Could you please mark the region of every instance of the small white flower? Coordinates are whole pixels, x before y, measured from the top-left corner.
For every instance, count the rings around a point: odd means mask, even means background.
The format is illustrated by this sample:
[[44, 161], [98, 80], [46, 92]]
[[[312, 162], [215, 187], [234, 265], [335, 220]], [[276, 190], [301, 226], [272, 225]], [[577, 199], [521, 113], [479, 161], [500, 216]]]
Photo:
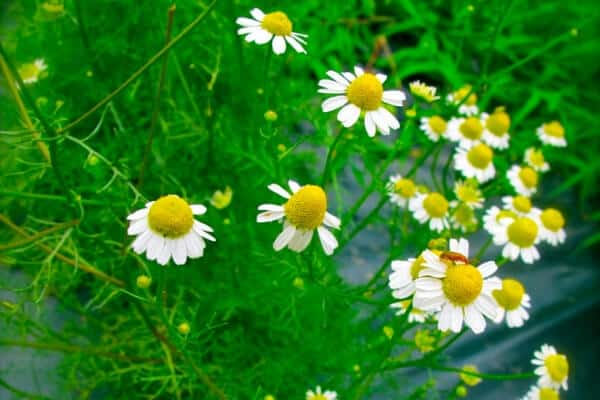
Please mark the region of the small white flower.
[[[477, 105], [477, 97], [476, 93], [472, 92], [472, 88], [471, 85], [466, 85], [447, 96], [447, 101], [453, 104], [458, 104], [462, 103], [459, 107], [458, 112], [463, 115], [471, 116], [479, 113], [479, 109]], [[464, 102], [463, 100], [468, 94], [469, 96]]]
[[450, 220], [451, 226], [455, 229], [465, 233], [472, 232], [476, 230], [479, 222], [475, 214], [474, 209], [465, 203], [460, 202], [451, 202], [452, 209], [450, 215]]
[[306, 394], [306, 400], [337, 400], [337, 393], [333, 391], [325, 390], [327, 391], [323, 392], [320, 386], [317, 386], [315, 390], [316, 391], [310, 390], [308, 390]]
[[48, 68], [43, 59], [36, 59], [33, 63], [29, 63], [21, 65], [18, 69], [19, 75], [23, 81], [26, 85], [34, 83], [38, 81], [43, 71], [44, 71]]
[[475, 145], [480, 143], [483, 132], [483, 126], [479, 118], [472, 116], [471, 117], [461, 118], [463, 117], [458, 118], [452, 117], [448, 123], [447, 132], [447, 136], [451, 141], [458, 142], [460, 147], [468, 149]]
[[546, 387], [532, 386], [529, 391], [521, 400], [558, 400], [560, 399], [558, 390], [550, 387]]
[[422, 99], [429, 103], [439, 99], [440, 97], [436, 95], [437, 88], [433, 86], [429, 86], [417, 80], [409, 83], [409, 89], [413, 95]]
[[540, 139], [542, 143], [550, 145], [556, 147], [566, 147], [567, 145], [564, 127], [557, 121], [551, 121], [553, 122], [546, 123], [537, 128], [537, 134]]
[[402, 208], [404, 208], [408, 205], [409, 201], [415, 197], [418, 193], [417, 187], [414, 182], [414, 181], [408, 178], [402, 178], [402, 176], [398, 174], [390, 177], [387, 184], [388, 196], [390, 197], [390, 201], [395, 204]]
[[520, 195], [514, 196], [506, 196], [502, 197], [504, 209], [513, 212], [515, 215], [533, 218], [540, 216], [541, 211], [533, 206], [530, 198], [526, 196]]
[[398, 299], [403, 299], [414, 294], [415, 290], [415, 281], [418, 277], [420, 271], [424, 268], [423, 264], [425, 260], [421, 254], [418, 258], [410, 258], [406, 260], [394, 260], [391, 264], [392, 272], [389, 277], [389, 286], [392, 291], [392, 296]]
[[547, 172], [550, 168], [549, 164], [545, 160], [542, 150], [531, 147], [525, 151], [524, 156], [524, 162], [535, 170], [539, 172]]
[[422, 224], [429, 222], [429, 229], [439, 232], [445, 229], [449, 228], [448, 215], [449, 204], [446, 198], [442, 194], [435, 192], [429, 193], [420, 193], [409, 201], [409, 209], [413, 214], [414, 218]]
[[508, 148], [510, 136], [509, 130], [511, 121], [509, 116], [505, 111], [503, 107], [499, 107], [492, 114], [482, 113], [481, 118], [484, 128], [482, 138], [483, 141], [493, 148], [502, 150]]
[[559, 210], [552, 208], [548, 208], [537, 214], [540, 228], [540, 238], [553, 246], [564, 243], [566, 239], [566, 233], [564, 229], [565, 221], [564, 217]]
[[[434, 316], [434, 312], [426, 312], [411, 306], [407, 321], [410, 323], [424, 323], [429, 318]], [[399, 316], [405, 314], [407, 311], [412, 300], [405, 300], [397, 302], [391, 304], [390, 307], [397, 309], [395, 315]]]
[[317, 230], [321, 244], [326, 255], [331, 255], [339, 245], [335, 237], [325, 226], [336, 229], [340, 228], [340, 220], [327, 211], [327, 195], [321, 187], [314, 185], [306, 185], [301, 187], [297, 182], [289, 179], [288, 184], [292, 194], [277, 184], [272, 184], [268, 186], [271, 191], [288, 200], [283, 205], [269, 204], [261, 204], [257, 210], [262, 211], [257, 217], [258, 223], [284, 220], [283, 230], [276, 239], [273, 246], [277, 252], [287, 246], [291, 251], [301, 252], [308, 246], [313, 236], [314, 231]]
[[507, 210], [502, 210], [496, 206], [491, 206], [486, 212], [483, 218], [484, 224], [484, 229], [492, 235], [498, 230], [504, 228], [500, 221], [507, 218], [511, 220], [516, 220], [517, 216], [514, 212]]
[[495, 322], [498, 323], [502, 322], [506, 316], [507, 327], [514, 328], [523, 326], [525, 321], [529, 319], [529, 315], [525, 308], [530, 308], [530, 298], [520, 281], [513, 279], [502, 279], [502, 288], [492, 291], [493, 296], [500, 308]]
[[458, 200], [451, 202], [450, 207], [456, 207], [460, 203], [466, 204], [468, 206], [474, 209], [478, 209], [483, 207], [484, 198], [480, 189], [479, 189], [477, 181], [470, 179], [464, 181], [459, 180], [455, 182], [454, 188], [454, 192]]
[[190, 205], [177, 195], [167, 195], [155, 201], [147, 203], [144, 208], [136, 211], [127, 217], [130, 223], [127, 233], [136, 237], [132, 245], [133, 250], [140, 255], [145, 252], [148, 260], [155, 260], [162, 265], [166, 265], [172, 257], [176, 265], [184, 265], [188, 257], [192, 259], [202, 257], [206, 246], [205, 240], [216, 241], [210, 233], [214, 231], [211, 227], [194, 219], [192, 215], [203, 215], [207, 208], [199, 204]]
[[496, 246], [503, 246], [502, 256], [513, 261], [520, 257], [526, 264], [531, 264], [535, 261], [540, 259], [540, 255], [536, 247], [540, 240], [539, 230], [540, 230], [537, 220], [527, 217], [518, 217], [514, 219], [508, 218], [500, 219], [499, 228], [493, 232], [493, 241]]
[[539, 351], [534, 351], [534, 358], [531, 362], [538, 367], [534, 371], [539, 377], [538, 385], [544, 387], [551, 387], [557, 389], [563, 388], [564, 390], [568, 390], [568, 384], [569, 364], [566, 356], [558, 353], [554, 347], [550, 345], [544, 344]]
[[435, 115], [428, 117], [422, 117], [420, 120], [420, 128], [432, 142], [438, 142], [441, 138], [445, 136], [447, 131], [447, 122], [441, 117], [437, 115]]
[[537, 190], [539, 179], [537, 172], [533, 168], [526, 166], [513, 165], [507, 172], [507, 176], [509, 181], [517, 193], [529, 197], [533, 195]]
[[281, 11], [277, 11], [266, 14], [258, 8], [255, 8], [250, 11], [252, 18], [247, 18], [243, 17], [237, 18], [236, 23], [242, 27], [236, 32], [240, 35], [245, 35], [246, 42], [254, 42], [260, 45], [272, 41], [272, 48], [274, 53], [278, 55], [283, 54], [286, 49], [286, 41], [299, 53], [307, 53], [303, 46], [306, 45], [306, 39], [309, 35], [294, 32], [292, 31], [293, 25], [287, 15]]
[[480, 183], [484, 183], [492, 179], [495, 175], [496, 171], [493, 162], [493, 158], [494, 154], [492, 149], [487, 145], [483, 143], [479, 143], [474, 145], [468, 149], [458, 147], [454, 157], [454, 162], [456, 170], [460, 171], [466, 178], [474, 178]]
[[398, 107], [403, 106], [406, 96], [401, 90], [384, 91], [383, 84], [387, 78], [385, 74], [365, 72], [361, 67], [355, 66], [353, 75], [350, 71], [341, 73], [328, 70], [327, 75], [332, 79], [324, 79], [319, 81], [319, 93], [336, 94], [322, 103], [322, 111], [329, 112], [340, 109], [336, 118], [347, 128], [353, 126], [358, 120], [360, 116], [364, 114], [364, 121], [367, 134], [371, 137], [375, 136], [377, 129], [384, 135], [390, 135], [390, 129], [398, 129], [400, 124], [396, 117], [384, 107], [384, 103]]

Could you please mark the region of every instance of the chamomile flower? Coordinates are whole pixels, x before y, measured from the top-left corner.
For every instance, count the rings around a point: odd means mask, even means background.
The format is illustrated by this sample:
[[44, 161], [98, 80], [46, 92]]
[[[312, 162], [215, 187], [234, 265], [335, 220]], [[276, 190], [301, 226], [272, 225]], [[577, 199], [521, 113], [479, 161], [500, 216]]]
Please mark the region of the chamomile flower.
[[550, 145], [556, 147], [566, 147], [567, 145], [564, 127], [557, 121], [553, 121], [543, 124], [537, 128], [537, 134], [542, 143]]
[[[472, 92], [472, 85], [466, 85], [447, 96], [448, 101], [453, 104], [458, 104], [462, 103], [458, 110], [460, 114], [469, 116], [477, 114], [479, 111], [477, 104], [478, 99], [476, 93]], [[464, 100], [467, 95], [470, 96], [465, 100]]]
[[447, 122], [442, 117], [437, 115], [434, 115], [429, 117], [422, 117], [420, 120], [420, 128], [425, 134], [432, 142], [437, 142], [446, 135]]
[[493, 162], [492, 162], [494, 154], [492, 148], [483, 143], [478, 143], [467, 149], [459, 146], [454, 156], [454, 162], [456, 170], [460, 171], [466, 178], [475, 178], [479, 183], [484, 183], [492, 179], [495, 175], [496, 171]]
[[531, 147], [526, 150], [524, 154], [524, 162], [535, 170], [539, 172], [547, 172], [550, 168], [549, 164], [545, 160], [542, 150]]
[[564, 229], [565, 221], [564, 217], [559, 210], [552, 208], [547, 208], [539, 213], [540, 238], [553, 246], [564, 243], [566, 237], [566, 233]]
[[532, 386], [529, 391], [521, 400], [560, 400], [559, 391], [551, 387]]
[[37, 82], [42, 76], [47, 67], [43, 59], [37, 59], [32, 63], [27, 63], [22, 65], [18, 68], [18, 72], [24, 84], [28, 85]]
[[492, 114], [482, 113], [481, 118], [484, 127], [482, 140], [490, 146], [497, 149], [505, 149], [509, 147], [509, 141], [510, 137], [509, 130], [511, 122], [510, 117], [505, 111], [504, 107], [498, 107]]
[[201, 258], [206, 247], [205, 240], [216, 241], [211, 234], [214, 230], [209, 226], [194, 219], [194, 215], [203, 215], [207, 208], [199, 204], [189, 204], [178, 195], [166, 195], [155, 201], [146, 203], [145, 208], [136, 211], [127, 217], [130, 223], [127, 233], [136, 237], [132, 245], [133, 250], [139, 254], [146, 253], [146, 257], [150, 260], [154, 260], [161, 265], [166, 265], [171, 258], [178, 266], [186, 263], [187, 258]]
[[[426, 312], [422, 310], [418, 309], [414, 307], [410, 307], [410, 310], [407, 319], [409, 323], [424, 323], [427, 319], [433, 315], [431, 312]], [[396, 302], [391, 304], [390, 307], [397, 309], [396, 314], [398, 316], [405, 314], [409, 308], [411, 301], [410, 299], [402, 301]]]
[[398, 129], [401, 125], [394, 115], [385, 107], [384, 103], [394, 106], [401, 107], [404, 103], [406, 96], [402, 91], [396, 90], [384, 91], [383, 84], [387, 78], [385, 74], [366, 72], [362, 68], [355, 66], [354, 73], [348, 72], [338, 73], [334, 71], [328, 71], [327, 75], [332, 79], [324, 79], [319, 81], [319, 93], [336, 94], [322, 103], [322, 110], [327, 113], [341, 108], [337, 115], [337, 119], [347, 128], [353, 126], [359, 118], [363, 114], [367, 134], [371, 137], [375, 136], [377, 129], [384, 135], [390, 135], [390, 129]]
[[492, 294], [500, 308], [495, 322], [500, 323], [506, 317], [507, 327], [514, 328], [523, 326], [525, 321], [529, 319], [529, 315], [525, 308], [530, 308], [530, 298], [527, 294], [521, 282], [514, 279], [507, 278], [502, 280], [502, 288], [493, 291]]
[[310, 390], [308, 390], [306, 394], [306, 400], [337, 400], [337, 394], [336, 392], [327, 390], [323, 392], [320, 386], [317, 386], [315, 390], [316, 391]]
[[503, 246], [502, 256], [514, 261], [520, 256], [524, 263], [530, 264], [539, 259], [540, 255], [536, 247], [540, 239], [540, 230], [538, 222], [533, 218], [517, 216], [515, 219], [507, 218], [500, 219], [500, 227], [493, 232], [493, 240], [495, 245], [499, 246]]
[[423, 253], [425, 261], [425, 268], [420, 271], [419, 276], [415, 283], [416, 291], [413, 300], [414, 306], [425, 311], [442, 308], [437, 314], [439, 330], [446, 331], [460, 332], [464, 323], [476, 334], [483, 332], [486, 326], [484, 316], [492, 320], [497, 317], [498, 307], [492, 296], [492, 291], [501, 287], [501, 283], [498, 278], [492, 276], [498, 268], [494, 261], [489, 261], [477, 266], [472, 265], [468, 258], [469, 248], [469, 242], [462, 238], [459, 240], [451, 239], [449, 245], [450, 251], [442, 252], [439, 256], [428, 250]]
[[517, 195], [515, 196], [506, 196], [502, 197], [502, 201], [505, 209], [514, 212], [518, 216], [523, 216], [532, 218], [537, 216], [540, 214], [540, 210], [534, 207], [529, 197], [521, 195]]
[[477, 228], [478, 224], [478, 220], [475, 214], [474, 209], [469, 206], [465, 203], [458, 203], [452, 210], [450, 214], [450, 223], [453, 228], [459, 230], [464, 233], [470, 232], [474, 232]]
[[471, 208], [477, 209], [483, 206], [484, 199], [481, 190], [479, 189], [477, 181], [472, 179], [468, 179], [464, 181], [459, 180], [455, 182], [454, 188], [454, 192], [457, 198], [457, 201], [450, 202], [452, 207], [456, 207], [459, 202], [465, 204]]
[[495, 206], [493, 206], [487, 210], [483, 218], [484, 226], [485, 230], [492, 235], [498, 230], [504, 228], [500, 221], [504, 219], [516, 220], [517, 216], [513, 211], [507, 210], [503, 210]]
[[263, 204], [258, 207], [261, 212], [257, 217], [257, 223], [268, 222], [284, 219], [283, 230], [278, 236], [272, 245], [277, 252], [287, 246], [291, 251], [301, 252], [308, 246], [316, 229], [325, 254], [331, 255], [338, 246], [336, 238], [325, 226], [339, 230], [340, 222], [338, 218], [327, 212], [327, 196], [325, 192], [320, 186], [312, 185], [301, 186], [291, 179], [288, 184], [292, 194], [277, 184], [268, 185], [269, 190], [288, 200], [283, 205], [269, 204]]
[[421, 225], [429, 222], [429, 229], [439, 232], [449, 227], [448, 216], [449, 202], [443, 195], [437, 192], [432, 192], [428, 193], [420, 193], [409, 201], [409, 209]]
[[278, 11], [265, 14], [262, 10], [255, 8], [250, 11], [252, 18], [247, 18], [243, 17], [237, 18], [236, 23], [242, 27], [236, 32], [240, 35], [245, 35], [246, 42], [254, 42], [260, 45], [265, 44], [271, 41], [273, 52], [278, 55], [283, 54], [286, 50], [286, 41], [290, 45], [299, 53], [307, 53], [303, 46], [306, 45], [306, 39], [309, 35], [293, 32], [293, 24], [285, 13]]
[[564, 390], [568, 390], [568, 384], [569, 364], [566, 356], [558, 353], [554, 347], [550, 345], [544, 344], [539, 351], [534, 351], [534, 358], [531, 362], [538, 367], [533, 371], [540, 377], [538, 383], [542, 387], [551, 387], [557, 389], [563, 388]]
[[538, 174], [533, 168], [526, 166], [513, 165], [507, 172], [507, 176], [510, 183], [518, 194], [526, 196], [532, 196], [537, 190], [538, 183], [539, 179]]
[[437, 88], [433, 86], [429, 86], [417, 80], [409, 83], [409, 88], [411, 92], [414, 96], [422, 99], [429, 103], [439, 99], [440, 97], [436, 95]]
[[406, 260], [394, 260], [391, 264], [392, 272], [389, 277], [389, 286], [392, 291], [392, 297], [399, 299], [403, 299], [414, 294], [415, 290], [415, 281], [418, 277], [420, 272], [424, 267], [424, 259], [422, 254], [418, 258], [410, 258]]
[[448, 123], [447, 132], [447, 136], [451, 141], [458, 142], [460, 146], [467, 149], [481, 142], [483, 131], [483, 126], [480, 119], [473, 116], [464, 118], [451, 118]]
[[418, 193], [417, 187], [413, 180], [408, 178], [404, 178], [400, 175], [395, 175], [390, 177], [387, 186], [388, 193], [391, 202], [398, 205], [399, 207], [404, 208], [408, 205], [409, 201], [415, 197]]

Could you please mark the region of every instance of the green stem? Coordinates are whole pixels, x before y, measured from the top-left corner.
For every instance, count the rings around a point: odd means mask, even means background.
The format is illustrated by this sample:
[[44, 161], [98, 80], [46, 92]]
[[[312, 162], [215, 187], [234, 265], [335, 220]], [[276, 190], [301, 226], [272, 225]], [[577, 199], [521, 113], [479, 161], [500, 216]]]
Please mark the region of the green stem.
[[331, 163], [334, 156], [336, 147], [342, 136], [342, 135], [341, 131], [334, 139], [330, 147], [329, 148], [325, 164], [324, 170], [321, 181], [321, 187], [325, 187], [329, 175], [329, 171], [331, 167]]
[[490, 246], [493, 242], [493, 238], [491, 235], [488, 239], [480, 249], [477, 253], [473, 259], [474, 259], [474, 262], [478, 263], [481, 259], [485, 252]]

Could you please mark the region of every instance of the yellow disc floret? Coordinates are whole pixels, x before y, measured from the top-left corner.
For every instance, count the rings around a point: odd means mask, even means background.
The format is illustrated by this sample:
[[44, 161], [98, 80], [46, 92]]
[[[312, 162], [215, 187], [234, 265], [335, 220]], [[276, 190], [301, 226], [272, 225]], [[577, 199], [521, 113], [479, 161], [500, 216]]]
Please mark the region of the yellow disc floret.
[[358, 107], [362, 110], [369, 111], [378, 109], [381, 105], [383, 93], [383, 86], [377, 77], [371, 73], [365, 73], [358, 77], [351, 82], [347, 89], [347, 97], [350, 102]]
[[[455, 92], [454, 93], [454, 97], [456, 102], [462, 102], [463, 99], [468, 95], [472, 88], [471, 85], [465, 85], [460, 89]], [[470, 106], [476, 105], [477, 101], [477, 96], [475, 93], [471, 93], [468, 98], [468, 99], [463, 103]]]
[[514, 220], [517, 219], [517, 215], [513, 212], [509, 210], [500, 210], [496, 216], [496, 221], [499, 222], [504, 218], [509, 218]]
[[540, 388], [539, 393], [539, 400], [560, 400], [559, 393], [555, 389], [549, 388]]
[[542, 167], [545, 163], [545, 159], [542, 151], [541, 150], [533, 149], [533, 148], [528, 151], [528, 159], [529, 163], [537, 167]]
[[509, 311], [517, 309], [521, 304], [525, 291], [524, 287], [519, 281], [512, 279], [504, 279], [502, 282], [502, 288], [492, 292], [493, 296], [501, 307]]
[[28, 64], [24, 64], [18, 68], [18, 72], [21, 77], [23, 81], [30, 81], [37, 80], [40, 72], [39, 68], [34, 64], [32, 63], [26, 63]]
[[467, 153], [467, 158], [470, 164], [475, 167], [479, 169], [486, 169], [492, 161], [493, 155], [493, 150], [485, 144], [481, 143], [472, 147]]
[[323, 394], [318, 394], [318, 393], [316, 394], [309, 399], [311, 400], [328, 400], [326, 396]]
[[430, 127], [433, 132], [440, 136], [445, 132], [447, 123], [446, 122], [443, 118], [437, 115], [436, 115], [429, 117], [428, 123]]
[[544, 227], [553, 232], [556, 232], [563, 228], [565, 224], [565, 219], [560, 211], [553, 208], [548, 208], [543, 211], [540, 217]]
[[496, 136], [502, 136], [507, 133], [510, 126], [511, 121], [509, 115], [502, 109], [498, 109], [486, 119], [486, 126], [487, 130]]
[[482, 200], [481, 192], [476, 185], [468, 183], [463, 183], [461, 184], [457, 184], [455, 189], [455, 193], [458, 199], [463, 202], [467, 204], [471, 204], [476, 203]]
[[311, 230], [315, 229], [321, 225], [324, 219], [327, 207], [327, 195], [321, 187], [314, 185], [305, 185], [292, 195], [290, 199], [285, 203], [284, 208], [285, 214], [290, 223], [298, 228]]
[[559, 138], [563, 138], [565, 134], [564, 127], [557, 121], [553, 121], [543, 125], [543, 128], [546, 134], [553, 137]]
[[519, 177], [524, 185], [528, 188], [534, 188], [537, 186], [538, 182], [538, 176], [537, 172], [533, 169], [529, 167], [522, 167], [519, 172]]
[[467, 117], [461, 124], [459, 128], [463, 136], [467, 138], [472, 140], [476, 140], [480, 138], [482, 134], [483, 130], [483, 126], [481, 122], [478, 118], [474, 117]]
[[465, 306], [470, 304], [478, 297], [482, 290], [483, 284], [483, 278], [479, 270], [472, 265], [468, 264], [450, 265], [446, 271], [446, 276], [443, 280], [442, 288], [445, 295], [452, 304], [460, 306]]
[[426, 196], [423, 202], [423, 206], [426, 211], [430, 217], [435, 218], [441, 218], [445, 216], [448, 210], [449, 204], [445, 197], [439, 193], [433, 192]]
[[286, 14], [280, 11], [274, 11], [276, 12], [269, 13], [265, 15], [261, 23], [262, 28], [276, 36], [289, 36], [292, 32], [292, 23], [289, 19]]
[[527, 213], [531, 211], [532, 205], [531, 201], [528, 197], [520, 195], [518, 195], [514, 197], [512, 202], [513, 204], [514, 209], [522, 213]]
[[405, 198], [410, 198], [414, 196], [417, 190], [416, 186], [411, 179], [402, 178], [398, 179], [394, 185], [394, 192], [400, 195]]
[[510, 241], [516, 245], [521, 248], [528, 248], [532, 246], [535, 242], [538, 234], [538, 225], [531, 219], [526, 217], [522, 217], [514, 220], [508, 227], [508, 237]]
[[554, 382], [559, 383], [563, 381], [568, 377], [569, 370], [569, 366], [568, 361], [565, 355], [559, 354], [553, 354], [545, 358], [544, 363], [550, 377]]
[[177, 195], [167, 195], [154, 202], [149, 211], [148, 216], [148, 223], [150, 228], [155, 232], [169, 238], [177, 238], [185, 235], [191, 230], [194, 221], [192, 211], [188, 203]]

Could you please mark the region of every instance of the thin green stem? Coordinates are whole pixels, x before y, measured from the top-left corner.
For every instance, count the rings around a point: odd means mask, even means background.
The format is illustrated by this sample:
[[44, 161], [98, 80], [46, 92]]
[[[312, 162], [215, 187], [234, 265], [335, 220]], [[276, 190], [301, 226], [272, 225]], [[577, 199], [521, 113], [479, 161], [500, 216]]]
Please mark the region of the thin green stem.
[[341, 131], [334, 139], [330, 147], [329, 148], [322, 177], [321, 180], [321, 187], [325, 187], [327, 180], [329, 176], [329, 171], [331, 168], [331, 163], [333, 158], [337, 156], [336, 151], [336, 147], [342, 136]]
[[487, 250], [493, 242], [493, 238], [491, 235], [490, 237], [479, 250], [475, 256], [474, 257], [474, 262], [478, 263], [481, 259]]

